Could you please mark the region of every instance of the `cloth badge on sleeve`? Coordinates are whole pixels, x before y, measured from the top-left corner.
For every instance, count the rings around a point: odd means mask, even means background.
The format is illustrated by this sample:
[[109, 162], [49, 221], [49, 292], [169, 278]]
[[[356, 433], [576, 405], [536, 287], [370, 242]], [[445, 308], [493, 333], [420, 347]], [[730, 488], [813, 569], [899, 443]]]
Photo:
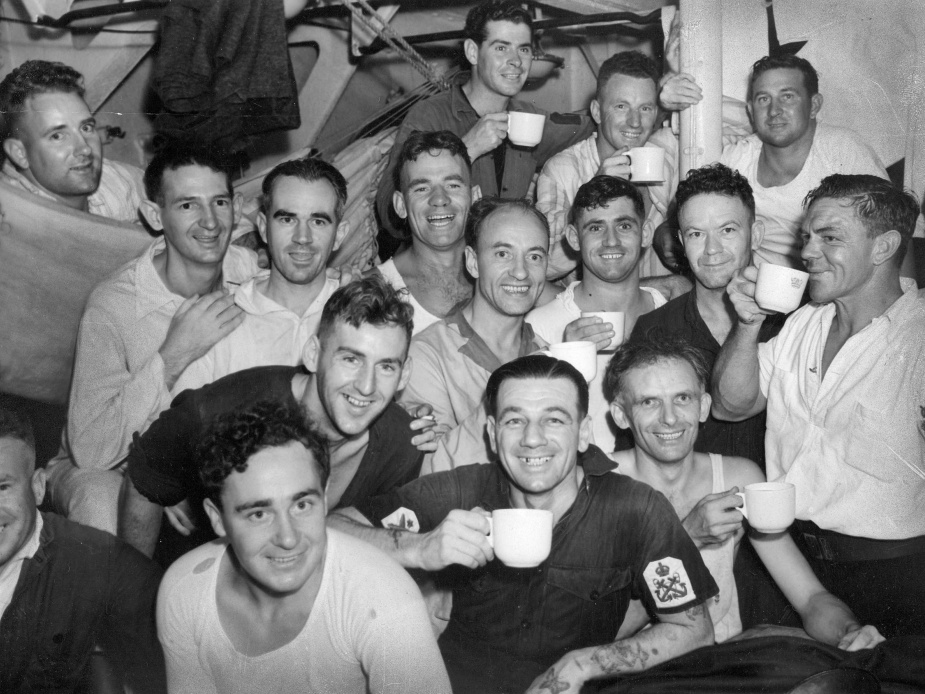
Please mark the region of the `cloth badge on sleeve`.
[[644, 578], [657, 607], [674, 607], [682, 605], [694, 600], [696, 596], [683, 563], [679, 558], [667, 557], [660, 560], [650, 562], [644, 571]]
[[420, 531], [420, 525], [415, 513], [411, 510], [404, 507], [401, 507], [381, 520], [384, 528], [391, 528], [404, 530], [416, 533]]

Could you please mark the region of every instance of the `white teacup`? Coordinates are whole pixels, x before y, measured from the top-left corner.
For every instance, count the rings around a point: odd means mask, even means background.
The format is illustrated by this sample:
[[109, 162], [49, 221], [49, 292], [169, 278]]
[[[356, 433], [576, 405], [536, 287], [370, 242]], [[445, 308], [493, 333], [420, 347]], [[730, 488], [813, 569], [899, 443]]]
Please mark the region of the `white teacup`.
[[546, 115], [515, 111], [510, 111], [508, 115], [508, 139], [515, 145], [526, 147], [534, 147], [542, 141]]
[[596, 343], [589, 341], [575, 341], [551, 344], [546, 351], [553, 357], [568, 362], [577, 369], [589, 383], [593, 380], [597, 372], [597, 356]]
[[580, 317], [600, 317], [605, 324], [610, 323], [615, 334], [606, 348], [602, 348], [601, 352], [610, 352], [615, 350], [624, 341], [625, 321], [625, 314], [622, 312], [586, 312], [582, 311]]
[[658, 146], [651, 147], [638, 147], [630, 149], [625, 156], [629, 159], [631, 168], [631, 183], [660, 183], [664, 181], [664, 163], [665, 151]]
[[760, 308], [783, 313], [788, 313], [796, 309], [799, 305], [806, 287], [809, 274], [803, 271], [787, 267], [764, 262], [758, 267], [758, 276], [755, 294], [755, 299]]
[[550, 554], [553, 523], [553, 515], [551, 511], [539, 509], [500, 509], [492, 512], [490, 520], [491, 531], [488, 540], [494, 550], [495, 556], [508, 566], [515, 568], [526, 568], [539, 566]]
[[744, 493], [737, 493], [744, 499], [744, 505], [739, 509], [749, 522], [750, 526], [756, 530], [766, 533], [776, 533], [785, 531], [793, 522], [795, 518], [795, 487], [792, 483], [778, 482], [765, 482], [746, 485]]

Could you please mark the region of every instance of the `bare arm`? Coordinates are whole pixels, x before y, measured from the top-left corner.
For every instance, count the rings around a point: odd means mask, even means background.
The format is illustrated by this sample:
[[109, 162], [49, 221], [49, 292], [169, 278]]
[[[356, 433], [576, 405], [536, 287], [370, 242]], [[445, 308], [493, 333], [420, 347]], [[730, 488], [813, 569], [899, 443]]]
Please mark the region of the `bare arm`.
[[152, 557], [159, 536], [163, 507], [148, 500], [137, 490], [128, 474], [125, 474], [119, 499], [118, 522], [118, 536], [148, 557]]
[[576, 650], [567, 654], [534, 681], [527, 694], [543, 692], [568, 693], [578, 693], [584, 683], [590, 680], [606, 678], [628, 672], [639, 672], [700, 647], [713, 644], [713, 630], [712, 623], [703, 605], [697, 605], [679, 614], [661, 615], [658, 623], [634, 636], [603, 645]]
[[428, 533], [417, 533], [399, 528], [374, 528], [361, 513], [352, 507], [331, 512], [327, 520], [328, 526], [359, 538], [375, 546], [389, 555], [405, 568], [416, 568], [432, 571], [440, 570], [452, 564], [459, 564], [473, 568], [483, 566], [494, 557], [493, 551], [487, 540], [489, 529], [488, 521], [480, 510], [467, 511], [459, 509], [451, 511], [441, 524]]

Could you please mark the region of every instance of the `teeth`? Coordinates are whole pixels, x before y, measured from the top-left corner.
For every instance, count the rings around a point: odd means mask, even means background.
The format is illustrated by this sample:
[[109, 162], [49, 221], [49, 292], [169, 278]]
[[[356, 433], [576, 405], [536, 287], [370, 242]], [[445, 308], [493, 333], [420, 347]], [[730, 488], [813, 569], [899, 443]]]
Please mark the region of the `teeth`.
[[618, 259], [623, 257], [623, 254], [603, 254], [600, 256], [604, 259], [613, 260]]
[[524, 286], [520, 286], [502, 285], [502, 288], [509, 293], [516, 294], [522, 294], [527, 292], [528, 287]]
[[672, 434], [666, 434], [656, 433], [655, 436], [663, 440], [677, 440], [684, 432], [680, 431]]
[[544, 457], [521, 457], [521, 460], [526, 464], [530, 466], [537, 466], [545, 464], [551, 460], [551, 456], [546, 456]]
[[352, 397], [348, 395], [344, 395], [347, 401], [352, 405], [356, 407], [368, 407], [371, 403], [368, 401], [362, 401]]

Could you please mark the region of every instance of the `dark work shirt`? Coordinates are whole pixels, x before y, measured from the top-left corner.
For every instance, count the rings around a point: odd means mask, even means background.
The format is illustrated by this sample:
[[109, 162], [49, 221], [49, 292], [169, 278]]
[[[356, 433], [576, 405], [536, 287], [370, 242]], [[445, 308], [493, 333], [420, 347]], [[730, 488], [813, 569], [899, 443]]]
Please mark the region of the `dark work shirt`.
[[[683, 337], [692, 343], [701, 353], [712, 370], [721, 348], [700, 314], [697, 307], [696, 289], [670, 301], [661, 307], [639, 317], [629, 340], [637, 339], [646, 334], [668, 334]], [[706, 422], [701, 424], [695, 450], [699, 452], [745, 457], [756, 462], [763, 470], [765, 466], [764, 438], [766, 426], [766, 414], [762, 412], [755, 416], [739, 422], [728, 422], [715, 419], [711, 413]], [[786, 316], [782, 314], [774, 314], [763, 320], [759, 335], [759, 342], [766, 342], [778, 334], [784, 323]]]
[[163, 659], [155, 628], [155, 602], [161, 575], [160, 567], [136, 550], [110, 534], [72, 522], [54, 514], [42, 514], [43, 522], [38, 550], [34, 556], [25, 560], [10, 603], [0, 620], [0, 692], [7, 694], [76, 692], [83, 681], [93, 648], [102, 645], [108, 657], [124, 674], [127, 682], [137, 692], [164, 691], [165, 684]]
[[[495, 559], [476, 571], [454, 565], [449, 571], [454, 599], [449, 625], [438, 641], [456, 694], [519, 693], [555, 661], [572, 650], [614, 641], [631, 598], [641, 599], [651, 614], [680, 612], [701, 603], [719, 592], [702, 559], [666, 498], [647, 485], [611, 472], [617, 466], [593, 445], [579, 459], [585, 474], [575, 502], [554, 527], [550, 557], [535, 569], [512, 569]], [[408, 527], [413, 514], [422, 533], [432, 530], [454, 509], [482, 508], [488, 511], [510, 507], [510, 483], [498, 464], [467, 466], [422, 477], [411, 484], [360, 504], [357, 508], [374, 526], [390, 525], [404, 514], [398, 525]]]
[[[158, 557], [163, 564], [179, 555], [180, 550], [187, 551], [214, 538], [211, 527], [201, 510], [203, 494], [196, 457], [196, 448], [217, 416], [234, 410], [248, 407], [260, 401], [274, 401], [297, 409], [300, 405], [292, 393], [292, 380], [298, 374], [306, 372], [300, 367], [267, 366], [249, 369], [231, 374], [201, 388], [181, 392], [142, 436], [136, 434], [128, 458], [127, 472], [136, 489], [153, 503], [171, 507], [189, 496], [194, 511], [199, 513], [196, 532], [185, 542], [166, 522], [162, 528], [162, 540], [177, 548], [159, 552]], [[418, 478], [424, 455], [411, 444], [410, 417], [398, 404], [390, 403], [370, 428], [367, 448], [352, 479], [340, 499], [337, 507], [351, 507], [370, 496], [382, 493]]]

